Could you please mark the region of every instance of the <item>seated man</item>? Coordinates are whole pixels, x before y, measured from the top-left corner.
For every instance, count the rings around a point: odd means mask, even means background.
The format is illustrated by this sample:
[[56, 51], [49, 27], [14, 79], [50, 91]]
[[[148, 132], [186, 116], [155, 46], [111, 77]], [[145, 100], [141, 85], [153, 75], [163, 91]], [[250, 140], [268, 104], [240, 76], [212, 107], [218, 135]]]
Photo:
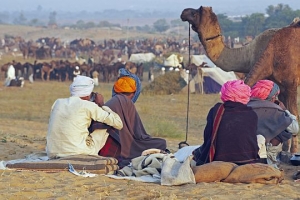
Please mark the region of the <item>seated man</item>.
[[[132, 99], [134, 97], [136, 90], [136, 83], [134, 79], [128, 76], [123, 76], [118, 79], [115, 83], [113, 88], [115, 95], [109, 100], [104, 104], [110, 108], [119, 115], [123, 123], [123, 127], [117, 134], [119, 136], [120, 148], [120, 154], [119, 158], [120, 162], [120, 166], [124, 166], [130, 163], [131, 159], [137, 157], [141, 155], [143, 151], [151, 148], [166, 150], [166, 140], [158, 138], [154, 138], [147, 134], [147, 133], [138, 114]], [[101, 127], [101, 123], [94, 122], [91, 127], [91, 131]], [[116, 138], [116, 132], [113, 136], [110, 131], [110, 135], [115, 141], [119, 140]], [[99, 154], [102, 155], [100, 150]]]
[[256, 135], [257, 121], [258, 119], [256, 114], [250, 107], [246, 106], [250, 99], [250, 87], [240, 80], [235, 80], [233, 81], [229, 81], [224, 84], [221, 89], [221, 99], [224, 103], [218, 103], [213, 107], [210, 110], [207, 116], [207, 123], [204, 132], [204, 143], [198, 148], [193, 151], [194, 161], [196, 161], [196, 165], [200, 165], [214, 161], [219, 161], [232, 162], [240, 165], [255, 162], [259, 162], [257, 138]]
[[[91, 134], [89, 134], [88, 128], [93, 120], [104, 123], [119, 130], [122, 129], [123, 125], [119, 116], [108, 107], [102, 105], [104, 104], [102, 95], [94, 93], [92, 93], [94, 87], [94, 83], [92, 79], [88, 77], [78, 75], [70, 86], [71, 97], [58, 99], [54, 103], [51, 110], [48, 128], [46, 149], [48, 157], [55, 158], [81, 154], [90, 155], [98, 155], [99, 150], [103, 147], [106, 141], [108, 135], [105, 130], [107, 129], [97, 130]], [[95, 94], [95, 103], [90, 101], [91, 94]]]
[[256, 113], [258, 117], [258, 125], [257, 134], [260, 138], [261, 144], [265, 149], [260, 152], [260, 156], [267, 158], [267, 162], [277, 168], [277, 158], [278, 153], [282, 151], [282, 144], [291, 138], [293, 134], [297, 134], [299, 130], [298, 120], [297, 122], [296, 116], [292, 115], [285, 107], [283, 103], [277, 100], [280, 90], [278, 85], [272, 81], [268, 80], [260, 80], [252, 87], [251, 94], [251, 98], [248, 104]]

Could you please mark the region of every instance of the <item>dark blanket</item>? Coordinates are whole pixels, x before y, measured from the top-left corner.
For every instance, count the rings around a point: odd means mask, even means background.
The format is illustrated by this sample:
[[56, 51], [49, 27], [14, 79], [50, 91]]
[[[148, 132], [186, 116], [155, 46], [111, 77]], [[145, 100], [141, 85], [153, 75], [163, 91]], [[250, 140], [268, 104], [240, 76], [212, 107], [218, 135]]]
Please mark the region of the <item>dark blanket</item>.
[[[127, 160], [131, 160], [133, 158], [140, 156], [143, 151], [151, 148], [155, 148], [163, 150], [167, 149], [166, 148], [166, 142], [164, 139], [151, 137], [146, 131], [143, 125], [139, 115], [133, 103], [129, 98], [122, 94], [117, 94], [104, 104], [107, 106], [113, 111], [117, 113], [120, 117], [123, 123], [123, 127], [118, 133], [121, 146], [121, 157]], [[94, 127], [95, 128], [102, 123], [97, 122], [93, 122], [90, 131], [92, 132]], [[118, 131], [113, 131], [116, 133]]]
[[[256, 134], [257, 121], [258, 119], [256, 113], [249, 107], [240, 103], [228, 101], [223, 104], [225, 109], [217, 132], [216, 140], [214, 161], [219, 161], [232, 162], [238, 164], [244, 164], [253, 162], [258, 160], [258, 148]], [[211, 136], [213, 129], [214, 118], [219, 107], [221, 103], [217, 103], [213, 108], [211, 108], [207, 117], [207, 123], [204, 132], [204, 143], [198, 148], [193, 152], [194, 158], [198, 166], [209, 162], [208, 157], [209, 151], [211, 144]]]

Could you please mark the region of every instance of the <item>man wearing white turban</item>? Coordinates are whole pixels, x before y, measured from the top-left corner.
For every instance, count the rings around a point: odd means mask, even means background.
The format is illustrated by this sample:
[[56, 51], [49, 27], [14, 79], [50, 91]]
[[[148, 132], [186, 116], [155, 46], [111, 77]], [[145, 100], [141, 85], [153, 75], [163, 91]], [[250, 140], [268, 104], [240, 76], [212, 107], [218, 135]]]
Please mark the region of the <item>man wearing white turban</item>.
[[[48, 157], [55, 158], [81, 154], [90, 155], [98, 155], [99, 150], [104, 146], [108, 136], [107, 129], [99, 129], [90, 134], [88, 130], [92, 120], [104, 123], [119, 130], [122, 129], [123, 125], [122, 121], [119, 116], [108, 107], [104, 105], [103, 97], [101, 94], [93, 93], [94, 83], [93, 79], [88, 77], [78, 75], [70, 86], [71, 97], [57, 99], [52, 106], [51, 111], [48, 128], [46, 149]], [[90, 101], [92, 96], [94, 98], [94, 102]]]

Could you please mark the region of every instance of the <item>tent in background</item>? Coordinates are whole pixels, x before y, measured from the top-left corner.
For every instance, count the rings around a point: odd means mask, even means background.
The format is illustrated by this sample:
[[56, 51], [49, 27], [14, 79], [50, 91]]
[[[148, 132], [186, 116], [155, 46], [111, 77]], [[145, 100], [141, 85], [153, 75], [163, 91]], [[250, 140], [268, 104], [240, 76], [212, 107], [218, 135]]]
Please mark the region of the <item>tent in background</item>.
[[134, 63], [140, 64], [141, 63], [149, 62], [153, 61], [153, 60], [155, 57], [156, 56], [152, 53], [138, 53], [136, 54], [131, 54], [130, 59], [129, 57], [129, 61], [133, 62]]
[[191, 63], [193, 63], [198, 66], [204, 62], [208, 63], [205, 65], [210, 67], [203, 67], [198, 69], [198, 72], [196, 76], [192, 79], [190, 87], [191, 88], [191, 92], [206, 94], [213, 93], [219, 93], [221, 89], [221, 86], [226, 82], [230, 80], [237, 80], [237, 78], [234, 72], [226, 72], [220, 68], [216, 67], [216, 65], [205, 55], [192, 55], [191, 58]]
[[176, 54], [172, 54], [167, 58], [165, 59], [163, 65], [167, 67], [177, 67], [181, 68], [182, 66], [183, 65], [179, 64], [183, 62], [183, 57], [181, 56], [177, 56]]
[[193, 63], [198, 66], [200, 66], [203, 62], [207, 63], [206, 65], [210, 67], [216, 67], [216, 66], [207, 56], [203, 54], [204, 55], [191, 55], [191, 63]]

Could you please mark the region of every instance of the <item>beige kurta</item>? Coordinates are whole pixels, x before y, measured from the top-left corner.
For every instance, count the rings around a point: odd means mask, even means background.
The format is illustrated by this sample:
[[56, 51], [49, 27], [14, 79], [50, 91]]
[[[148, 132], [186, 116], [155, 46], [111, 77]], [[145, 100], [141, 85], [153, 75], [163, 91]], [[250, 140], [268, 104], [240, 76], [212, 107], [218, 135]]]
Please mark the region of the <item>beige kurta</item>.
[[94, 103], [86, 100], [83, 100], [78, 97], [70, 97], [56, 100], [52, 107], [48, 128], [47, 139], [47, 144], [46, 148], [47, 154], [50, 158], [61, 157], [80, 154], [93, 155], [97, 155], [99, 150], [103, 147], [107, 138], [108, 134], [106, 133], [106, 129], [97, 131], [91, 134], [93, 140], [90, 140], [88, 128], [93, 120], [105, 123], [119, 130], [123, 127], [120, 117], [106, 106], [100, 107]]

